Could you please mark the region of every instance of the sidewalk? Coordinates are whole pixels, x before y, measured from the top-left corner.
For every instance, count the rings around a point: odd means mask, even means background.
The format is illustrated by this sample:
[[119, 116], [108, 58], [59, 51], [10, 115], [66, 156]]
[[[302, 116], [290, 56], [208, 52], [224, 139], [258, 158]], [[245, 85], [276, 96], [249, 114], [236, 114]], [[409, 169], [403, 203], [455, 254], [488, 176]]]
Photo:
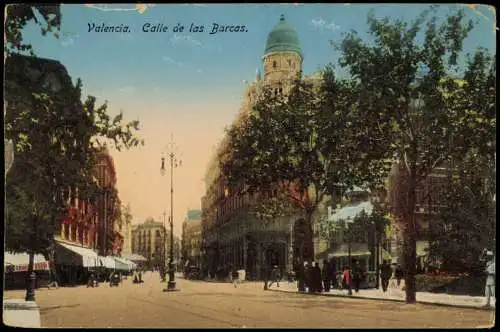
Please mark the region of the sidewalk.
[[[449, 306], [468, 308], [477, 308], [481, 309], [485, 303], [485, 297], [457, 295], [441, 294], [425, 292], [418, 292], [416, 296], [418, 303]], [[352, 296], [347, 295], [347, 290], [334, 289], [329, 292], [325, 292], [315, 295], [322, 296], [343, 297], [378, 300], [405, 302], [405, 292], [399, 289], [388, 289], [385, 294], [381, 289], [361, 289], [357, 295], [354, 291]], [[279, 289], [275, 284], [268, 290], [273, 291], [287, 292], [300, 294], [297, 291], [297, 283], [282, 282]], [[495, 300], [493, 299], [492, 307], [495, 308]]]

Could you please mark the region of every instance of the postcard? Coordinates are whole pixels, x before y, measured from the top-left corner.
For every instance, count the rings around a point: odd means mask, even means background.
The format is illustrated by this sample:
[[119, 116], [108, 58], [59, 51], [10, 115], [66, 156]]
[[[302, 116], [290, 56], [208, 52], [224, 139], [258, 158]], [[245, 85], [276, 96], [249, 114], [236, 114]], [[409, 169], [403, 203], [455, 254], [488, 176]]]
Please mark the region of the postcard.
[[5, 9], [4, 58], [4, 138], [5, 180], [3, 321], [7, 326], [47, 328], [491, 328], [495, 322], [496, 141], [496, 10], [492, 6], [459, 4], [304, 4], [300, 3], [236, 4], [191, 3], [187, 4], [8, 4]]

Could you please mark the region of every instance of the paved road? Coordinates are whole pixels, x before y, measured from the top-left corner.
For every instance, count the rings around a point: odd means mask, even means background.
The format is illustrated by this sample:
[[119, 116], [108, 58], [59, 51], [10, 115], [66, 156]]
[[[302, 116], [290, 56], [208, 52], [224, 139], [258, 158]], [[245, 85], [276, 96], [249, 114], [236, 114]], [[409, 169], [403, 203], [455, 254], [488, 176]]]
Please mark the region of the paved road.
[[[449, 308], [417, 304], [413, 305], [365, 300], [310, 296], [297, 294], [262, 291], [262, 284], [252, 283], [243, 284], [237, 290], [230, 284], [187, 281], [180, 278], [177, 282], [181, 292], [161, 292], [166, 285], [159, 282], [159, 276], [155, 275], [146, 276], [144, 284], [136, 285], [126, 279], [120, 287], [114, 288], [104, 285], [94, 289], [85, 287], [63, 288], [56, 290], [38, 290], [37, 295], [37, 302], [40, 306], [42, 327], [106, 327], [169, 328], [286, 327], [295, 328], [299, 327], [308, 328], [320, 327], [327, 328], [400, 328], [404, 327], [415, 328], [443, 327], [448, 328], [462, 327], [469, 328], [489, 326], [493, 320], [492, 312], [470, 309]], [[24, 291], [9, 291], [4, 295], [11, 298], [23, 298]]]

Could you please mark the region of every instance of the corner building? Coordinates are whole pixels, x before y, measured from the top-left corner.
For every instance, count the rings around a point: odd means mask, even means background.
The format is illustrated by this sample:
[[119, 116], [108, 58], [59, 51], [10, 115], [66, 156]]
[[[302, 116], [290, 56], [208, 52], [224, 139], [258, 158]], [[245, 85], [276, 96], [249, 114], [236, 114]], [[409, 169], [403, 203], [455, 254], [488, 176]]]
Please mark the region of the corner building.
[[[227, 274], [231, 266], [245, 270], [247, 279], [254, 280], [263, 279], [266, 265], [270, 264], [279, 266], [283, 273], [291, 270], [293, 261], [299, 256], [299, 249], [294, 237], [298, 233], [293, 229], [304, 219], [299, 215], [292, 215], [267, 223], [257, 219], [247, 211], [258, 200], [269, 196], [259, 193], [245, 193], [241, 184], [238, 188], [226, 188], [221, 178], [218, 155], [225, 147], [228, 139], [225, 135], [209, 162], [205, 175], [206, 194], [202, 199], [202, 238], [203, 268], [205, 275], [211, 276]], [[286, 94], [298, 73], [302, 71], [303, 55], [296, 30], [285, 19], [282, 15], [278, 23], [269, 34], [262, 59], [264, 74], [262, 79], [260, 69], [257, 69], [255, 81], [247, 85], [242, 105], [233, 123], [238, 126], [252, 110], [253, 104], [263, 87], [270, 86], [276, 94]], [[319, 82], [320, 75], [303, 78], [311, 82]]]

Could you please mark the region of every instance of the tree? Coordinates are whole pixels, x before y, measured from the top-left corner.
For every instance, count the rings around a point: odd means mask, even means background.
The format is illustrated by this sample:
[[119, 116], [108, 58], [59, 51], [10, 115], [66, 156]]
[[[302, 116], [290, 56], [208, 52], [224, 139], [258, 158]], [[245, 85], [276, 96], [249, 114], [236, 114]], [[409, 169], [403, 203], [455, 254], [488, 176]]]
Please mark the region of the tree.
[[17, 53], [28, 52], [32, 55], [35, 55], [31, 44], [24, 44], [22, 33], [23, 28], [30, 22], [34, 22], [40, 27], [42, 35], [46, 35], [49, 31], [57, 38], [59, 38], [59, 34], [61, 22], [61, 17], [60, 4], [53, 5], [41, 4], [34, 5], [22, 4], [10, 4], [6, 6], [6, 15], [4, 21], [4, 27], [6, 44], [4, 48], [5, 55], [10, 55], [11, 52]]
[[[87, 199], [95, 205], [101, 189], [94, 177], [95, 157], [105, 139], [114, 144], [117, 149], [134, 147], [144, 143], [134, 135], [139, 125], [139, 121], [123, 124], [121, 114], [112, 119], [107, 113], [107, 105], [97, 106], [95, 97], [88, 97], [84, 104], [81, 100], [81, 79], [74, 85], [63, 67], [58, 62], [16, 55], [11, 55], [7, 61], [5, 83], [5, 97], [8, 104], [8, 111], [5, 118], [6, 137], [13, 140], [17, 155], [12, 169], [6, 179], [6, 247], [14, 251], [33, 251], [43, 253], [59, 230], [60, 220], [68, 211], [68, 199], [78, 189], [80, 198]], [[44, 75], [45, 71], [58, 77], [56, 82]]]
[[[424, 11], [410, 25], [400, 20], [376, 19], [372, 11], [368, 18], [369, 33], [372, 37], [370, 41], [363, 41], [355, 31], [348, 33], [339, 45], [342, 55], [339, 63], [348, 70], [359, 89], [358, 114], [352, 117], [358, 134], [354, 139], [358, 153], [363, 154], [367, 162], [390, 160], [396, 156], [401, 175], [398, 194], [392, 201], [391, 209], [404, 231], [404, 257], [406, 272], [406, 303], [416, 303], [415, 275], [416, 271], [416, 221], [414, 212], [416, 201], [415, 189], [437, 166], [446, 165], [452, 157], [461, 156], [473, 146], [481, 146], [482, 150], [492, 151], [485, 143], [487, 133], [494, 132], [494, 123], [490, 115], [495, 95], [477, 97], [472, 104], [467, 91], [476, 85], [470, 74], [464, 74], [464, 87], [452, 74], [457, 67], [457, 60], [461, 52], [464, 40], [473, 27], [473, 22], [464, 22], [464, 14], [461, 9], [440, 23], [433, 14], [435, 7]], [[423, 42], [417, 38], [425, 22], [425, 28]], [[469, 63], [469, 72], [477, 65], [477, 61]], [[380, 173], [369, 173], [373, 179], [379, 178]], [[478, 58], [486, 58], [483, 51], [478, 51]], [[489, 87], [483, 84], [480, 89], [489, 91]], [[487, 67], [485, 62], [482, 69]]]
[[495, 237], [496, 225], [494, 196], [496, 191], [495, 176], [492, 172], [494, 165], [493, 161], [479, 155], [475, 151], [470, 153], [456, 165], [458, 175], [449, 178], [449, 186], [443, 191], [447, 205], [440, 213], [438, 218], [433, 221], [430, 234], [429, 259], [434, 262], [440, 262], [439, 268], [446, 271], [455, 272], [465, 272], [482, 273], [484, 269], [482, 258], [484, 248], [495, 248]]
[[[227, 145], [220, 155], [222, 175], [228, 185], [233, 186], [243, 183], [244, 190], [257, 193], [257, 212], [269, 220], [288, 214], [298, 208], [305, 220], [304, 251], [303, 260], [314, 260], [313, 233], [313, 215], [326, 197], [336, 192], [339, 184], [348, 185], [359, 182], [357, 168], [348, 167], [346, 161], [349, 153], [343, 145], [325, 148], [323, 132], [330, 130], [336, 131], [340, 140], [345, 129], [340, 119], [351, 107], [352, 96], [349, 84], [336, 78], [331, 67], [327, 67], [321, 80], [312, 82], [302, 78], [300, 73], [291, 85], [290, 90], [286, 95], [275, 94], [272, 87], [264, 86], [251, 111], [245, 117], [243, 121], [232, 126], [227, 133]], [[337, 117], [339, 121], [331, 121], [327, 125], [323, 119]]]

